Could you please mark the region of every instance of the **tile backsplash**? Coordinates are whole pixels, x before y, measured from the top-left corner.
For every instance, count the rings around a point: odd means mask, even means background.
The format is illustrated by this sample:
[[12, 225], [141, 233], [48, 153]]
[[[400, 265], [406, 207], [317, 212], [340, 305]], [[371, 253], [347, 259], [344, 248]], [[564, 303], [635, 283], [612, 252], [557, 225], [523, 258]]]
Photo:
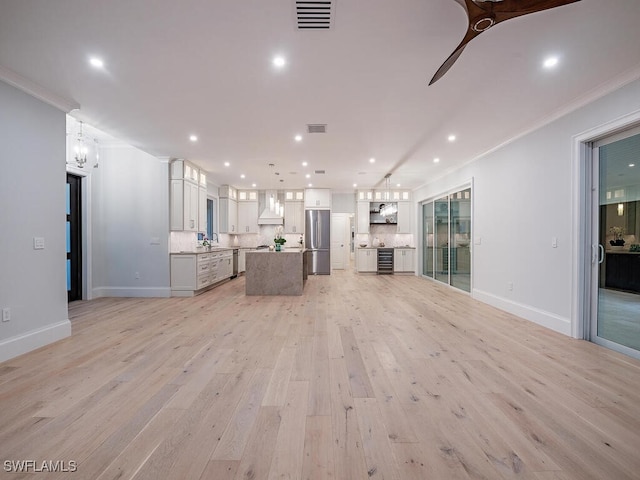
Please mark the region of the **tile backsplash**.
[[397, 247], [406, 246], [415, 247], [413, 234], [400, 234], [393, 232], [394, 228], [386, 225], [371, 225], [369, 234], [356, 234], [355, 239], [356, 247], [360, 244], [367, 244], [367, 246], [378, 246], [379, 243], [383, 243], [388, 247]]

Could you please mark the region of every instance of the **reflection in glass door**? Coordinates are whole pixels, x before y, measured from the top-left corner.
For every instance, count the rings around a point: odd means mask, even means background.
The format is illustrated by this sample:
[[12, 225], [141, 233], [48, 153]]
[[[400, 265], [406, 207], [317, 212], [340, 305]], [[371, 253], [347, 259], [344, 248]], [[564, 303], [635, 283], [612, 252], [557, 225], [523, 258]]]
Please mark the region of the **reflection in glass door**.
[[640, 132], [640, 128], [623, 134], [614, 136], [596, 143], [593, 153], [593, 206], [593, 245], [597, 252], [592, 273], [592, 300], [591, 337], [592, 341], [640, 358]]
[[432, 201], [427, 203], [423, 204], [423, 231], [424, 235], [423, 240], [423, 246], [424, 250], [423, 255], [423, 275], [433, 278], [434, 274], [434, 212], [433, 214], [434, 204]]
[[434, 203], [434, 211], [435, 209], [434, 222], [435, 252], [435, 279], [449, 284], [449, 208], [448, 195], [438, 199]]
[[451, 285], [465, 291], [470, 292], [470, 276], [471, 266], [470, 243], [471, 219], [471, 189], [467, 189], [455, 193], [450, 196], [450, 208], [451, 226], [450, 230], [451, 234], [449, 243], [451, 255]]

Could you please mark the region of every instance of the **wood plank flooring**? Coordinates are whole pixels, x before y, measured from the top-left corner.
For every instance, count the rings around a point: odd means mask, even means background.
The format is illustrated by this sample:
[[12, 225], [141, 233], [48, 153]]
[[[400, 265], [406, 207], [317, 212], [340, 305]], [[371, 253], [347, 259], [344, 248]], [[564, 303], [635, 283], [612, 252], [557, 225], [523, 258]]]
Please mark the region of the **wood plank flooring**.
[[445, 286], [412, 276], [358, 276], [348, 270], [309, 278], [302, 297], [245, 297], [243, 276], [195, 298], [147, 299], [104, 298], [70, 305], [73, 336], [0, 365], [0, 478], [34, 478], [34, 472], [7, 472], [8, 461], [77, 462], [76, 473], [38, 473], [36, 478], [119, 479], [446, 479], [615, 480], [640, 479], [640, 362], [587, 342], [570, 339], [480, 303]]

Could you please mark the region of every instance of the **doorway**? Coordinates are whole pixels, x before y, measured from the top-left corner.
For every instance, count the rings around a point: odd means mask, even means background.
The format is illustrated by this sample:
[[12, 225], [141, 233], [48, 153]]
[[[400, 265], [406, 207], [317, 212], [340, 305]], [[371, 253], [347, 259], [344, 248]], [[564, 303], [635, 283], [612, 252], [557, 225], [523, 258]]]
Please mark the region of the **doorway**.
[[68, 302], [82, 299], [82, 248], [81, 207], [81, 189], [82, 177], [67, 173], [66, 192], [66, 270]]
[[331, 270], [344, 270], [349, 266], [350, 258], [350, 251], [349, 253], [351, 223], [349, 214], [343, 213], [335, 213], [331, 215]]
[[590, 291], [591, 307], [588, 317], [587, 336], [593, 342], [640, 359], [640, 126], [599, 140], [591, 145], [591, 247]]

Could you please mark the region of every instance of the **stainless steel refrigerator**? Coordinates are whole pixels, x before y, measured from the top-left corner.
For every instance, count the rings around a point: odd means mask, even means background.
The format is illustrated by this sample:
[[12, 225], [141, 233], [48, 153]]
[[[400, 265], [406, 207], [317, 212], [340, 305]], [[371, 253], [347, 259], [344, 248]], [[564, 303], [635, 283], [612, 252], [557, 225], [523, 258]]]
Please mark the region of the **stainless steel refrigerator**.
[[308, 274], [330, 274], [331, 267], [330, 258], [330, 210], [305, 210], [305, 246], [307, 250], [307, 268]]

